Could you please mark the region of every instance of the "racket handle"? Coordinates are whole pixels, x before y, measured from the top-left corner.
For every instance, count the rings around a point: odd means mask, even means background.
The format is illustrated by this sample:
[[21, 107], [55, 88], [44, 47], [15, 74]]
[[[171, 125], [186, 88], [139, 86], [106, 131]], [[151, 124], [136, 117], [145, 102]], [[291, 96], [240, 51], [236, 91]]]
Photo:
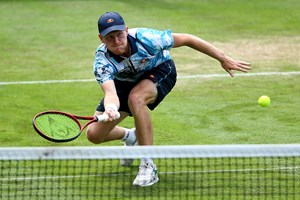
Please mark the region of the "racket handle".
[[116, 119], [119, 119], [120, 117], [120, 113], [118, 112], [116, 112]]
[[98, 122], [100, 122], [105, 121], [108, 117], [108, 115], [104, 113], [105, 114], [94, 116], [96, 117]]
[[[108, 120], [108, 115], [104, 113], [101, 115], [94, 116], [96, 117], [98, 122], [101, 122], [106, 120], [107, 118]], [[119, 119], [120, 118], [120, 114], [118, 111], [116, 114], [116, 119]]]

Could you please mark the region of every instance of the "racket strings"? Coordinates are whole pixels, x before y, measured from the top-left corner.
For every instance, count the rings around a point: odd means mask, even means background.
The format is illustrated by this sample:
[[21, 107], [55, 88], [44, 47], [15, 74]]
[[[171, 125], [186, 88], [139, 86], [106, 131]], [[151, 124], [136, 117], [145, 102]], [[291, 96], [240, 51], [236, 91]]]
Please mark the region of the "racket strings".
[[37, 117], [35, 121], [36, 125], [37, 128], [45, 135], [51, 138], [58, 139], [66, 139], [74, 137], [80, 132], [80, 126], [76, 121], [76, 120], [66, 115], [61, 114], [57, 113], [46, 113], [48, 114], [41, 115]]

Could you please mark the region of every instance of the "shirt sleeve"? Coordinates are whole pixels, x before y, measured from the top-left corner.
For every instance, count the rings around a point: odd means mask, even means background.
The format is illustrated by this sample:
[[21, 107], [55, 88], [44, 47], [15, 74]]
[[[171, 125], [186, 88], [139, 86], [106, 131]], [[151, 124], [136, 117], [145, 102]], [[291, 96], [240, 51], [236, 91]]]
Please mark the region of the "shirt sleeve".
[[99, 84], [103, 84], [105, 82], [109, 80], [113, 80], [114, 78], [115, 71], [113, 65], [106, 59], [105, 54], [105, 53], [100, 50], [100, 46], [95, 53], [94, 66], [94, 74], [96, 79]]
[[136, 36], [137, 38], [149, 52], [150, 53], [154, 55], [155, 54], [162, 51], [163, 50], [170, 50], [172, 47], [174, 43], [174, 40], [172, 36], [172, 31], [168, 29], [169, 30], [161, 31], [153, 29], [143, 28], [139, 28], [137, 31]]

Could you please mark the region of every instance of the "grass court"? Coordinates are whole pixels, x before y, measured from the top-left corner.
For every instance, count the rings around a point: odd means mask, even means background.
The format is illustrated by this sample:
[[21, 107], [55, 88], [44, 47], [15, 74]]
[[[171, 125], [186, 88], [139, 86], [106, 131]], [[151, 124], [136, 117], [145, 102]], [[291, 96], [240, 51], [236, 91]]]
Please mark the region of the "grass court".
[[[300, 59], [299, 55], [300, 49], [300, 3], [296, 0], [282, 1], [278, 0], [270, 1], [253, 0], [249, 1], [235, 0], [220, 1], [167, 0], [137, 1], [133, 0], [99, 1], [9, 1], [0, 1], [0, 103], [0, 119], [1, 147], [76, 146], [93, 146], [83, 134], [73, 142], [62, 144], [48, 142], [35, 133], [31, 124], [33, 116], [38, 112], [55, 109], [79, 115], [92, 115], [103, 94], [94, 77], [92, 68], [95, 51], [100, 42], [97, 36], [97, 21], [100, 15], [107, 11], [117, 11], [122, 15], [129, 28], [140, 27], [147, 27], [161, 30], [170, 29], [174, 32], [183, 32], [193, 34], [212, 43], [232, 57], [252, 63], [252, 71], [245, 75], [238, 72], [233, 79], [223, 70], [218, 62], [202, 54], [185, 47], [170, 50], [177, 67], [178, 81], [174, 89], [152, 114], [155, 132], [154, 137], [155, 145], [234, 144], [279, 144], [300, 143], [300, 91]], [[271, 99], [271, 106], [264, 108], [260, 107], [256, 101], [262, 95], [268, 95]], [[129, 128], [133, 126], [132, 118], [128, 118], [121, 124]], [[104, 144], [111, 146], [121, 144], [117, 141]]]

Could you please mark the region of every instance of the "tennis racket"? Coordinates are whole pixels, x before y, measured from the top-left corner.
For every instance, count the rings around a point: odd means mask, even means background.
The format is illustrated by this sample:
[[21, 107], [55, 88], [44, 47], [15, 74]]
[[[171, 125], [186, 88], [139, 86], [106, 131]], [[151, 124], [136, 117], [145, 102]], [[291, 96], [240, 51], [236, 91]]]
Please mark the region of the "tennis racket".
[[[38, 114], [34, 116], [33, 121], [33, 126], [35, 130], [39, 135], [48, 140], [54, 142], [68, 142], [73, 140], [80, 136], [83, 130], [90, 124], [96, 122], [100, 122], [104, 121], [109, 117], [105, 114], [94, 116], [79, 116], [70, 114], [65, 112], [57, 111], [45, 111]], [[82, 125], [79, 120], [89, 121]]]

